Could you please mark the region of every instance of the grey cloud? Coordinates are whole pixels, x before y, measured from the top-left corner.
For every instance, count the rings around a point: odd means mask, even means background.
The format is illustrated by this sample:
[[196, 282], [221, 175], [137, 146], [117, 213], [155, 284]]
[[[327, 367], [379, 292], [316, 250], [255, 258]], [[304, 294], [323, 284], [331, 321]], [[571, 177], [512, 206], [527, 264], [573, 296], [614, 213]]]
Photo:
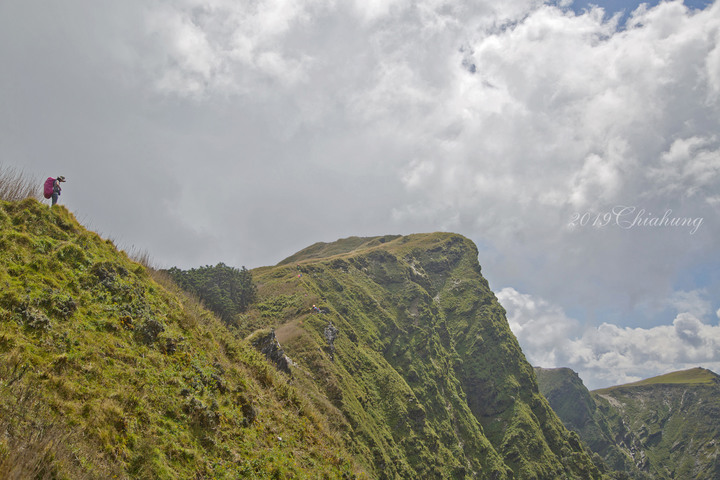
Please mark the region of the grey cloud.
[[[514, 319], [539, 349], [568, 329], [608, 322], [670, 328], [682, 292], [702, 291], [703, 311], [718, 309], [720, 259], [717, 254], [719, 190], [717, 133], [720, 129], [718, 82], [720, 3], [692, 13], [676, 1], [637, 11], [622, 31], [596, 7], [582, 15], [531, 0], [504, 2], [336, 2], [323, 0], [239, 2], [220, 0], [94, 2], [0, 2], [0, 148], [3, 162], [41, 176], [61, 173], [69, 179], [61, 200], [93, 228], [125, 245], [147, 250], [159, 265], [189, 267], [218, 261], [252, 267], [276, 262], [315, 241], [331, 241], [343, 236], [454, 230], [478, 242], [484, 272], [495, 290], [510, 286], [548, 302], [530, 324]], [[621, 204], [659, 216], [666, 210], [704, 220], [695, 234], [674, 226], [621, 228], [611, 210]], [[589, 347], [553, 351], [554, 361], [625, 362], [624, 343], [597, 326], [601, 354]], [[682, 311], [701, 316], [698, 303]], [[617, 326], [617, 338], [633, 333]], [[609, 215], [604, 227], [591, 225]], [[523, 296], [506, 296], [523, 305]]]
[[[690, 73], [703, 72], [717, 46], [717, 38], [701, 33], [716, 28], [718, 7], [694, 15], [677, 2], [638, 12], [628, 30], [616, 33], [614, 24], [591, 12], [578, 17], [560, 15], [559, 11], [548, 7], [536, 10], [513, 27], [479, 36], [471, 45], [478, 72], [474, 77], [458, 69], [456, 90], [448, 90], [445, 102], [459, 105], [448, 113], [463, 113], [461, 132], [453, 143], [444, 139], [428, 140], [423, 158], [408, 163], [404, 178], [416, 205], [402, 209], [405, 219], [415, 211], [439, 220], [449, 204], [459, 218], [474, 219], [457, 225], [461, 230], [514, 254], [517, 267], [509, 268], [505, 258], [486, 269], [498, 286], [516, 284], [516, 271], [533, 271], [528, 288], [555, 299], [561, 296], [540, 272], [551, 270], [563, 278], [592, 278], [575, 286], [564, 296], [578, 298], [578, 304], [600, 306], [624, 297], [628, 310], [659, 292], [669, 293], [673, 285], [666, 280], [690, 263], [717, 256], [709, 238], [717, 234], [716, 211], [712, 206], [719, 183], [713, 136], [707, 134], [720, 128], [717, 101], [707, 101], [713, 89], [709, 77]], [[618, 228], [611, 210], [618, 205], [630, 205], [649, 214], [660, 215], [669, 208], [677, 215], [706, 219], [698, 237], [691, 238], [678, 228]], [[591, 226], [565, 230], [575, 215], [588, 219]], [[437, 107], [436, 123], [449, 122], [445, 109]], [[684, 158], [674, 155], [681, 145], [688, 145]], [[534, 269], [538, 258], [545, 258], [541, 270]], [[664, 166], [672, 156], [678, 163]], [[606, 221], [605, 228], [591, 228]]]
[[673, 322], [673, 327], [674, 325], [676, 335], [682, 340], [695, 347], [699, 347], [703, 343], [703, 339], [700, 335], [702, 324], [699, 320], [690, 314], [686, 313], [680, 313]]

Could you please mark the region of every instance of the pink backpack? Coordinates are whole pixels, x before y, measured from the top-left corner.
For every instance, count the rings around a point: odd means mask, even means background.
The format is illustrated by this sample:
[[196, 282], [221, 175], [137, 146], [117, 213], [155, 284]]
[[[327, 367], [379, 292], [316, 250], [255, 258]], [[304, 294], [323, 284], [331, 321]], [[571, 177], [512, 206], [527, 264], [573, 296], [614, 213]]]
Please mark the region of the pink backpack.
[[51, 177], [48, 177], [44, 184], [44, 197], [47, 199], [51, 198], [53, 193], [54, 187], [55, 179]]

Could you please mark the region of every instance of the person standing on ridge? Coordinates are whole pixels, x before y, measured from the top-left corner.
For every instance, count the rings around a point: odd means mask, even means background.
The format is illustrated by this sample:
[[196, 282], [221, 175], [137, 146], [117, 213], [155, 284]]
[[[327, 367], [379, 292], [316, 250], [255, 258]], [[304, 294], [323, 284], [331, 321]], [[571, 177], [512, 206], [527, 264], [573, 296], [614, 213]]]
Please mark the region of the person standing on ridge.
[[44, 197], [52, 200], [51, 206], [55, 205], [61, 193], [61, 188], [60, 183], [66, 181], [64, 176], [59, 176], [56, 178], [48, 177], [44, 185]]

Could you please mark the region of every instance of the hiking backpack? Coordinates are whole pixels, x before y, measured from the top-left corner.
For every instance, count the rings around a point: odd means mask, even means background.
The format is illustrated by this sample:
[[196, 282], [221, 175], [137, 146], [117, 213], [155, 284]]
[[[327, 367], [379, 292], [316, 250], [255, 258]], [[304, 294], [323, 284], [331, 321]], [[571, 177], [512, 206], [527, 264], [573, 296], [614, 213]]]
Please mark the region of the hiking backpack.
[[51, 198], [53, 193], [54, 187], [55, 179], [51, 177], [48, 177], [44, 184], [44, 197], [47, 199]]

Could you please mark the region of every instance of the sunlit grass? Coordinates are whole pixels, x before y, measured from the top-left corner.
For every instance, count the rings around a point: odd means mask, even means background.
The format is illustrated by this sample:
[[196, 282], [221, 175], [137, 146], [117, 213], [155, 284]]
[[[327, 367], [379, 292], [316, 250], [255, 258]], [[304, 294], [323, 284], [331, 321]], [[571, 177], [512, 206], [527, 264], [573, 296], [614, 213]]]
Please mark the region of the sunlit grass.
[[627, 384], [611, 387], [604, 389], [596, 390], [595, 393], [603, 393], [618, 388], [636, 387], [643, 386], [661, 384], [713, 384], [716, 380], [716, 376], [709, 370], [708, 370], [699, 367], [687, 370], [674, 372]]
[[188, 298], [162, 273], [151, 268], [152, 261], [145, 252], [131, 254], [139, 264], [107, 240], [83, 228], [65, 206], [49, 209], [34, 199], [17, 202], [0, 201], [0, 459], [0, 479], [150, 478], [155, 479], [198, 478], [344, 478], [354, 478], [355, 466], [315, 408], [249, 344], [234, 335], [195, 299]]

